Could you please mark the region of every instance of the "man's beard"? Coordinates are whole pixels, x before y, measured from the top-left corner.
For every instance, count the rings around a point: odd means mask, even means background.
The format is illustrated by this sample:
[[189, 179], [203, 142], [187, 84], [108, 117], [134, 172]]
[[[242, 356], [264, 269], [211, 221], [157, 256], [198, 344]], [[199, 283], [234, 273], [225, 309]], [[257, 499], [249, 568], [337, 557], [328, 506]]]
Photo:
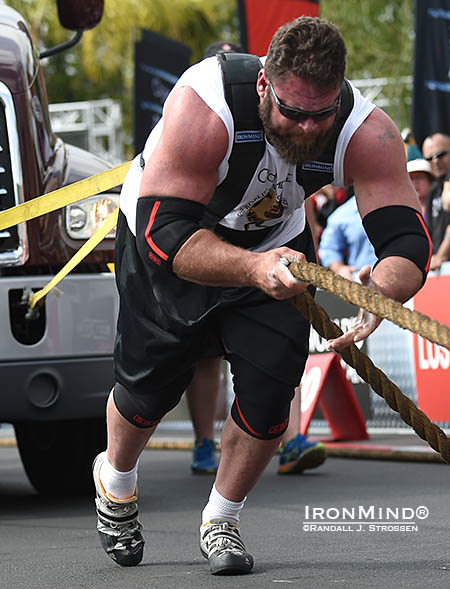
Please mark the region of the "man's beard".
[[259, 106], [259, 114], [262, 121], [265, 133], [268, 140], [278, 152], [281, 158], [291, 164], [295, 165], [316, 159], [322, 153], [329, 138], [332, 127], [326, 131], [316, 135], [312, 138], [306, 138], [298, 133], [279, 134], [271, 124], [271, 116], [273, 105], [269, 94], [266, 94]]

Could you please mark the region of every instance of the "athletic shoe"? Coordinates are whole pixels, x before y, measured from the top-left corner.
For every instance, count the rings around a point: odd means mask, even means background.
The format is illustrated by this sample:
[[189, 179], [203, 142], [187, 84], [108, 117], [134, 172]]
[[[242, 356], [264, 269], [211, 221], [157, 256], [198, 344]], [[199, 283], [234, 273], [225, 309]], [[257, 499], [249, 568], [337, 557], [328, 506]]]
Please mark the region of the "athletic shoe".
[[299, 474], [304, 470], [318, 467], [326, 460], [326, 450], [323, 442], [317, 442], [313, 443], [308, 441], [305, 436], [297, 433], [297, 436], [286, 443], [281, 449], [279, 463], [278, 474]]
[[143, 558], [144, 541], [141, 531], [142, 527], [138, 520], [137, 489], [133, 496], [125, 500], [120, 500], [108, 494], [101, 483], [99, 473], [104, 460], [107, 453], [103, 452], [95, 458], [93, 465], [93, 475], [96, 491], [96, 497], [95, 502], [98, 519], [97, 526], [103, 548], [108, 555], [121, 566], [134, 566], [139, 564]]
[[215, 458], [216, 442], [207, 438], [202, 438], [204, 439], [195, 442], [193, 448], [193, 461], [191, 465], [191, 469], [194, 474], [214, 474], [217, 472], [218, 464]]
[[200, 549], [203, 556], [208, 559], [210, 571], [213, 575], [231, 575], [248, 574], [253, 567], [254, 562], [253, 558], [246, 550], [243, 542], [240, 537], [238, 524], [235, 520], [224, 518], [215, 518], [200, 527]]

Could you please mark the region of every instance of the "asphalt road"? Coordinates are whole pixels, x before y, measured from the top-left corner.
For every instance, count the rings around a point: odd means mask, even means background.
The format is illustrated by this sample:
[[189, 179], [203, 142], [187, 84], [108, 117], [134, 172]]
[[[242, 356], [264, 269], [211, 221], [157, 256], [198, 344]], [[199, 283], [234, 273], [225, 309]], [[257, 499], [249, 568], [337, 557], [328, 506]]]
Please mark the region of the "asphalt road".
[[[159, 588], [272, 588], [282, 586], [309, 588], [392, 588], [432, 586], [437, 589], [450, 587], [450, 509], [449, 505], [450, 471], [448, 465], [331, 458], [319, 469], [297, 477], [276, 476], [276, 460], [272, 462], [249, 498], [241, 518], [242, 535], [256, 562], [253, 574], [241, 577], [212, 577], [198, 549], [198, 528], [200, 513], [208, 495], [212, 479], [190, 475], [190, 452], [171, 450], [145, 450], [140, 463], [140, 509], [147, 542], [143, 563], [135, 568], [120, 568], [103, 553], [97, 536], [92, 499], [44, 498], [37, 496], [25, 478], [16, 447], [2, 447], [0, 451], [0, 587], [9, 589], [42, 588]], [[357, 516], [354, 520], [349, 519], [354, 511]], [[400, 519], [392, 519], [395, 512]]]

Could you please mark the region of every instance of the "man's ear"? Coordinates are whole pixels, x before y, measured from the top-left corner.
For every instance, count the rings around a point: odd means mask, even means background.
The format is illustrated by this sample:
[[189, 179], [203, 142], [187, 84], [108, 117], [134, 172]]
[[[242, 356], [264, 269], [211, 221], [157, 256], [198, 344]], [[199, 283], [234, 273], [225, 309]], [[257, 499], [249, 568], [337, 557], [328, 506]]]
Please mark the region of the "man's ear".
[[256, 87], [258, 95], [259, 95], [260, 99], [263, 99], [268, 89], [268, 81], [266, 75], [265, 70], [264, 68], [259, 71], [257, 79], [257, 87]]

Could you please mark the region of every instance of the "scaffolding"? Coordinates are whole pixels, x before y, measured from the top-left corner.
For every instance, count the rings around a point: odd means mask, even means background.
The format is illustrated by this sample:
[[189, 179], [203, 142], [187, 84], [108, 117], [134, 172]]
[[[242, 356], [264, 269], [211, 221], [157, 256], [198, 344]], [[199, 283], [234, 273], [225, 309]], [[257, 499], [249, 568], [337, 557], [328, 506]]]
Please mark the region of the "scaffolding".
[[54, 132], [67, 142], [87, 150], [103, 158], [113, 165], [123, 162], [122, 113], [120, 103], [111, 99], [53, 104], [49, 105], [52, 127]]
[[379, 78], [357, 79], [351, 81], [360, 91], [362, 95], [382, 109], [392, 118], [400, 128], [411, 126], [411, 115], [412, 97], [413, 79], [411, 75], [398, 78]]

